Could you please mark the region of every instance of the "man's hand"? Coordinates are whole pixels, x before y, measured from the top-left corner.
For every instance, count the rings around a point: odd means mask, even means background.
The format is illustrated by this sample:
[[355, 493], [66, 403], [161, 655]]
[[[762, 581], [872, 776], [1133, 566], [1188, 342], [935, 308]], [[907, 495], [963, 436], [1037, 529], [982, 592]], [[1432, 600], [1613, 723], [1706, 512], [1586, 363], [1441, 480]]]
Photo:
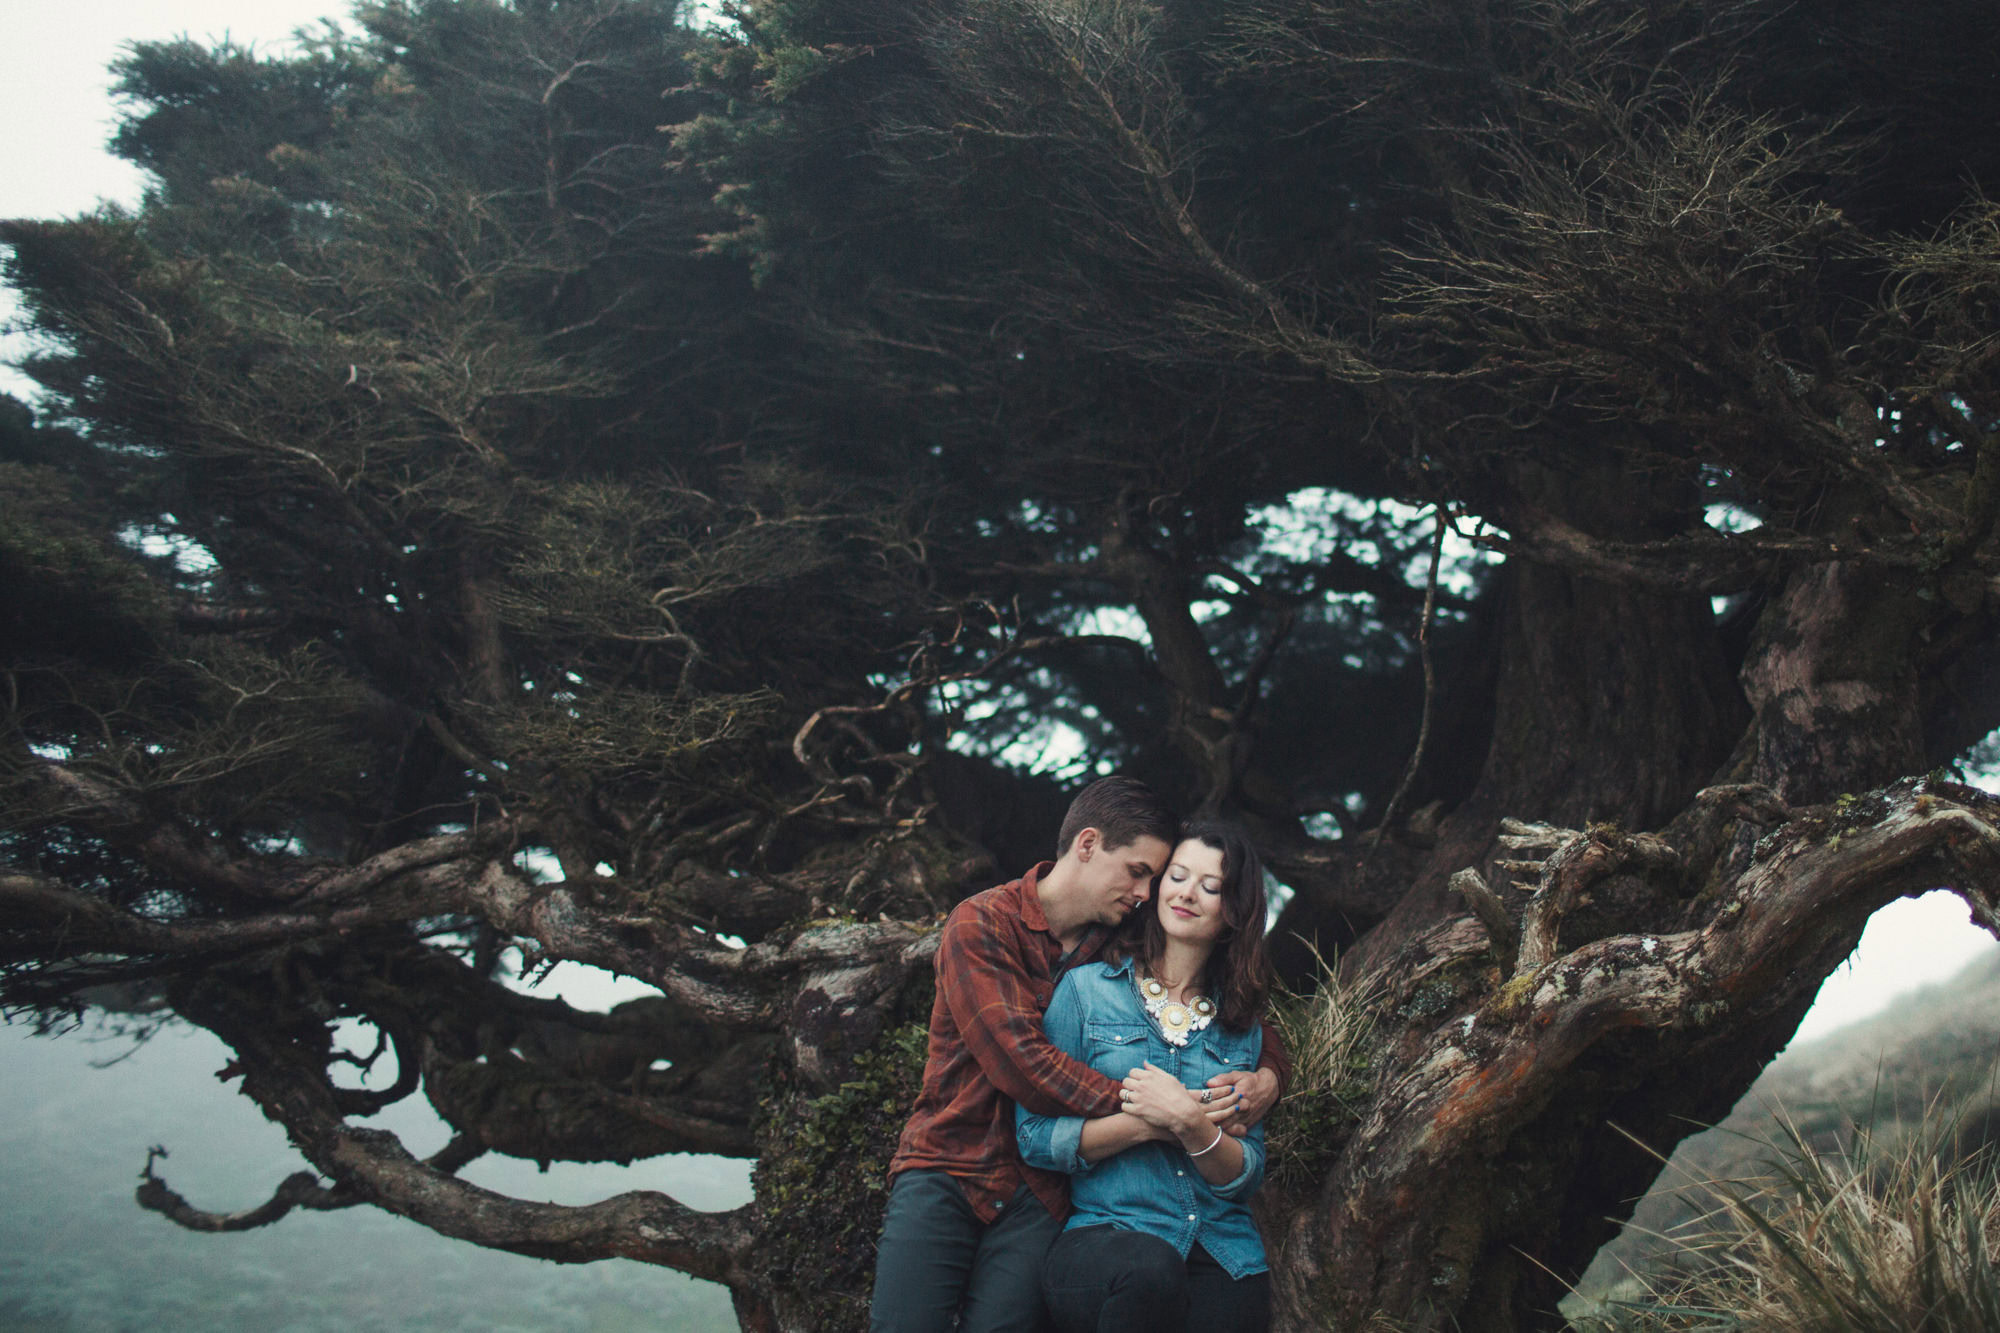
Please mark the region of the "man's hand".
[[1274, 1071], [1261, 1068], [1246, 1074], [1219, 1074], [1206, 1081], [1210, 1088], [1234, 1087], [1240, 1096], [1234, 1114], [1224, 1124], [1225, 1131], [1236, 1138], [1245, 1136], [1251, 1127], [1261, 1122], [1279, 1097], [1279, 1079]]

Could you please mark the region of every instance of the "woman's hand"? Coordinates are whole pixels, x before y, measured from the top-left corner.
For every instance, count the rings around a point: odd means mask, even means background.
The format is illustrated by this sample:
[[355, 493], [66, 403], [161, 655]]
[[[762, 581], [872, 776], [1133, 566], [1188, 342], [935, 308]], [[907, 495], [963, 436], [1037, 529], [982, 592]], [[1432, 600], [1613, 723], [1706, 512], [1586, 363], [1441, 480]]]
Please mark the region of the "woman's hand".
[[1209, 1087], [1219, 1094], [1226, 1088], [1231, 1088], [1239, 1094], [1233, 1114], [1223, 1127], [1234, 1137], [1244, 1137], [1252, 1127], [1261, 1122], [1278, 1099], [1279, 1085], [1277, 1075], [1269, 1069], [1260, 1068], [1252, 1071], [1220, 1074], [1208, 1080]]
[[1171, 1074], [1148, 1062], [1144, 1067], [1130, 1071], [1120, 1092], [1123, 1109], [1160, 1131], [1177, 1139], [1212, 1135], [1214, 1128], [1236, 1112], [1241, 1096], [1229, 1089], [1187, 1089]]

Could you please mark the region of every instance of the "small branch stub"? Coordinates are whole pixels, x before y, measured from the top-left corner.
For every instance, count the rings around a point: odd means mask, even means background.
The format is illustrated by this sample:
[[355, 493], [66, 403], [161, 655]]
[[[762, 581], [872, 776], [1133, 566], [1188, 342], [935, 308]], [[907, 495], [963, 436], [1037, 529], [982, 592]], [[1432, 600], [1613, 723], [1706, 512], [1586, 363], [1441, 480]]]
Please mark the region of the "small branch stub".
[[1468, 867], [1454, 873], [1449, 880], [1449, 888], [1463, 896], [1488, 933], [1503, 976], [1511, 975], [1518, 944], [1518, 928], [1500, 898], [1491, 889], [1476, 869]]

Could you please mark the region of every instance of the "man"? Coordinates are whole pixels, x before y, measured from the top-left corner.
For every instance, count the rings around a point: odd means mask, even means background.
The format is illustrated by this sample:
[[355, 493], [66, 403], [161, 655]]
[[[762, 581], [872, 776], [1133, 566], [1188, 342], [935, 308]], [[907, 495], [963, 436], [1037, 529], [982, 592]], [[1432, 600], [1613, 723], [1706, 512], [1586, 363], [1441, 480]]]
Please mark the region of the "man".
[[[935, 962], [937, 983], [922, 1090], [891, 1165], [892, 1186], [879, 1250], [871, 1317], [872, 1333], [944, 1333], [957, 1315], [960, 1333], [1022, 1333], [1042, 1327], [1039, 1278], [1043, 1256], [1067, 1213], [1067, 1180], [1020, 1163], [1014, 1137], [1013, 1102], [1044, 1115], [1106, 1116], [1120, 1111], [1119, 1085], [1058, 1051], [1043, 1033], [1042, 1018], [1061, 973], [1096, 956], [1110, 930], [1146, 901], [1172, 850], [1177, 823], [1157, 794], [1136, 779], [1108, 778], [1090, 785], [1072, 802], [1059, 834], [1057, 861], [1041, 863], [1017, 881], [981, 892], [957, 906], [944, 927]], [[1261, 1119], [1277, 1098], [1287, 1057], [1267, 1039], [1265, 1066], [1233, 1082], [1242, 1095], [1237, 1132]]]

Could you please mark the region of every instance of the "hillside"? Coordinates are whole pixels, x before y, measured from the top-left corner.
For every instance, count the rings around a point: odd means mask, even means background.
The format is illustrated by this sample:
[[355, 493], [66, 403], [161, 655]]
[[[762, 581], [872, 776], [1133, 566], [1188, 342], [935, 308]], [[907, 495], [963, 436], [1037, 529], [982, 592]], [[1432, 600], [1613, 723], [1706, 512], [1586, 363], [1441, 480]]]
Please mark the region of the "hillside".
[[1629, 1274], [1656, 1272], [1674, 1250], [1669, 1238], [1695, 1224], [1712, 1199], [1704, 1183], [1759, 1176], [1795, 1134], [1823, 1151], [1852, 1147], [1857, 1126], [1869, 1127], [1876, 1150], [1892, 1148], [1918, 1133], [1949, 1133], [1956, 1129], [1964, 1147], [1972, 1147], [1993, 1129], [1991, 1109], [2000, 1102], [2000, 948], [1974, 961], [1953, 978], [1902, 997], [1879, 1015], [1784, 1051], [1722, 1123], [1684, 1141], [1624, 1232], [1598, 1255], [1578, 1291], [1586, 1297], [1608, 1297], [1630, 1282]]

